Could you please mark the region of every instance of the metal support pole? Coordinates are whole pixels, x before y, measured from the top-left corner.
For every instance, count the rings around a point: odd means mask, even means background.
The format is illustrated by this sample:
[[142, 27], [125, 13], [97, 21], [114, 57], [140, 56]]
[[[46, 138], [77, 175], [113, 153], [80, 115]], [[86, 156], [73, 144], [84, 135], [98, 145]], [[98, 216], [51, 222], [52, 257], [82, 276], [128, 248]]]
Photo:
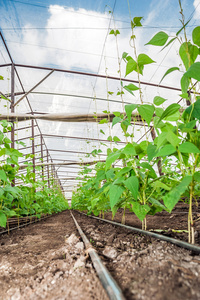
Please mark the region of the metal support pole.
[[32, 151], [33, 159], [32, 157], [33, 167], [33, 172], [35, 175], [35, 145], [34, 136], [35, 138], [34, 133], [34, 120], [31, 121], [32, 127]]
[[[14, 65], [12, 62], [11, 69], [11, 103], [10, 110], [11, 108], [11, 113], [14, 113], [14, 107], [15, 97], [14, 93], [15, 77], [15, 73], [14, 75], [15, 71]], [[11, 148], [13, 148], [14, 150], [15, 145], [14, 140], [15, 142], [15, 137], [14, 135], [15, 131], [14, 126], [14, 122], [12, 122], [11, 137]], [[13, 186], [15, 186], [15, 180], [14, 178], [11, 184]], [[14, 165], [11, 166], [14, 167]]]
[[[43, 149], [43, 144], [42, 135], [40, 135], [41, 147], [41, 160], [42, 164], [44, 160]], [[44, 180], [44, 166], [42, 166], [42, 180]]]
[[50, 188], [50, 184], [49, 175], [49, 164], [48, 166], [49, 160], [49, 154], [47, 150], [47, 172], [48, 184], [48, 188]]

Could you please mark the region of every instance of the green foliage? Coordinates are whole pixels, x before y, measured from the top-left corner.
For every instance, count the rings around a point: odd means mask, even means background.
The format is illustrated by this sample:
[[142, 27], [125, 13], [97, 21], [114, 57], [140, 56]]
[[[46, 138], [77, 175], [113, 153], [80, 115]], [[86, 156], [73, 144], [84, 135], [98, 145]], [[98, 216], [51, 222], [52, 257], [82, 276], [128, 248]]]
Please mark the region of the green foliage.
[[164, 43], [166, 43], [168, 39], [168, 35], [165, 32], [161, 31], [162, 32], [159, 32], [155, 35], [154, 36], [149, 42], [144, 45], [147, 45], [162, 46], [166, 44]]
[[146, 121], [149, 126], [152, 119], [154, 112], [154, 108], [155, 110], [154, 106], [145, 104], [144, 105], [140, 105], [138, 108], [138, 111], [142, 118]]
[[[31, 165], [27, 165], [26, 174], [20, 175], [18, 173], [19, 167], [18, 162], [18, 158], [24, 156], [19, 151], [10, 147], [11, 142], [6, 135], [12, 129], [12, 124], [3, 119], [0, 123], [2, 130], [0, 130], [0, 158], [4, 158], [5, 160], [1, 162], [0, 169], [0, 227], [6, 227], [7, 219], [12, 217], [31, 216], [39, 217], [43, 214], [50, 214], [61, 211], [68, 208], [68, 203], [64, 198], [59, 188], [51, 182], [51, 188], [47, 188], [47, 181], [43, 179], [35, 181], [35, 174], [33, 173]], [[26, 185], [12, 186], [13, 181], [16, 177]]]
[[[168, 34], [162, 31], [157, 33], [146, 45], [163, 46], [163, 50], [177, 40], [180, 41], [179, 55], [182, 62], [181, 68], [175, 66], [168, 69], [161, 78], [160, 82], [168, 75], [175, 71], [184, 70], [180, 83], [182, 92], [181, 97], [190, 101], [191, 105], [185, 109], [175, 102], [164, 108], [158, 107], [167, 101], [166, 97], [155, 96], [152, 104], [144, 104], [141, 96], [141, 104], [132, 103], [125, 106], [125, 113], [115, 112], [112, 125], [120, 124], [122, 132], [126, 140], [126, 146], [112, 149], [108, 148], [106, 161], [95, 165], [93, 176], [89, 178], [85, 176], [82, 183], [73, 194], [72, 201], [72, 207], [77, 209], [86, 210], [90, 213], [98, 214], [98, 212], [112, 210], [113, 217], [119, 208], [127, 208], [131, 211], [145, 224], [145, 220], [147, 213], [152, 215], [163, 210], [170, 212], [180, 200], [189, 203], [189, 222], [193, 228], [191, 209], [192, 205], [192, 200], [200, 196], [200, 132], [199, 128], [200, 114], [200, 99], [192, 79], [200, 81], [200, 64], [197, 60], [200, 53], [199, 48], [200, 26], [196, 27], [192, 33], [192, 41], [183, 41], [179, 36], [185, 29], [190, 20], [186, 23], [182, 22], [182, 28], [170, 40]], [[133, 57], [124, 51], [122, 58], [126, 65], [125, 76], [135, 71], [138, 77], [143, 74], [144, 66], [154, 62], [150, 57], [142, 53]], [[139, 143], [133, 142], [135, 126], [134, 121], [138, 121], [139, 114], [145, 127], [146, 139]], [[140, 83], [136, 86], [131, 83], [123, 87], [121, 80], [121, 89], [133, 95], [133, 91], [139, 90], [140, 97], [142, 92]], [[131, 21], [132, 30], [138, 26], [142, 26], [141, 22], [142, 18], [138, 17]], [[109, 135], [108, 140], [118, 142], [119, 138]], [[135, 34], [132, 34], [131, 39], [134, 45]], [[194, 92], [190, 97], [190, 90]], [[149, 137], [152, 132], [152, 141]]]
[[171, 73], [177, 70], [181, 71], [180, 70], [178, 67], [171, 67], [173, 68], [169, 68], [165, 73], [161, 79], [160, 82], [161, 83], [166, 76]]
[[200, 26], [197, 27], [193, 29], [195, 30], [193, 30], [192, 35], [193, 43], [200, 47]]

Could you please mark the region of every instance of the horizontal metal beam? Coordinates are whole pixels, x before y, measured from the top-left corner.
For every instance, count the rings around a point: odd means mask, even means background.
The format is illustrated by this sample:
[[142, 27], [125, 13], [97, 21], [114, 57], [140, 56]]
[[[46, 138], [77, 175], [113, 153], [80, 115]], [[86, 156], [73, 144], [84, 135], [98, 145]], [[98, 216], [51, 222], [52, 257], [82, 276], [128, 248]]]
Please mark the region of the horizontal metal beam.
[[[106, 162], [104, 161], [98, 161], [86, 162], [82, 162], [70, 161], [72, 162], [68, 162], [54, 163], [53, 162], [47, 163], [39, 163], [35, 164], [35, 167], [40, 166], [45, 166], [58, 165], [62, 166], [63, 165], [67, 166], [70, 165], [77, 165], [81, 166], [86, 165], [92, 165], [97, 163], [98, 162]], [[20, 164], [19, 169], [25, 169], [27, 166], [27, 164], [23, 164], [25, 165], [21, 165]], [[30, 164], [29, 166], [31, 166]]]
[[[84, 140], [91, 141], [95, 141], [100, 142], [110, 143], [111, 141], [101, 139], [89, 138], [78, 137], [66, 136], [55, 135], [47, 134], [43, 134], [44, 139], [46, 137], [62, 138], [71, 139]], [[126, 144], [126, 142], [119, 141], [118, 143], [117, 141], [117, 143]], [[113, 141], [113, 143], [116, 143], [116, 142]]]
[[[84, 72], [68, 70], [64, 69], [60, 69], [56, 68], [55, 69], [47, 67], [42, 67], [30, 65], [19, 64], [15, 64], [15, 67], [19, 67], [36, 69], [43, 70], [49, 70], [49, 71], [53, 70], [57, 72], [62, 72], [77, 75], [81, 75], [93, 77], [103, 78], [107, 80], [108, 79], [116, 80], [119, 81], [130, 82], [138, 84], [139, 82], [136, 80], [129, 79], [117, 77], [110, 76]], [[174, 90], [179, 91], [181, 91], [181, 89], [179, 88], [167, 86], [157, 84], [141, 81], [140, 80], [140, 84], [145, 85], [162, 88]]]
[[[83, 152], [74, 150], [74, 151], [67, 150], [53, 149], [48, 149], [48, 151], [52, 152], [50, 151], [57, 152], [72, 153], [77, 154], [75, 153], [82, 154], [89, 154], [93, 155], [91, 153], [87, 152]], [[106, 156], [108, 155], [101, 153], [100, 153], [97, 155]]]

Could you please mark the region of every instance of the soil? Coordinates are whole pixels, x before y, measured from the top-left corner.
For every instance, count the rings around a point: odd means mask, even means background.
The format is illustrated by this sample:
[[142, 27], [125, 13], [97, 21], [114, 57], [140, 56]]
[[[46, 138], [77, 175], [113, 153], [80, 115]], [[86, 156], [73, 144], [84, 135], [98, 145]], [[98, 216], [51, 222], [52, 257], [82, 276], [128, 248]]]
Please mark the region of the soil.
[[[84, 247], [68, 210], [45, 220], [11, 232], [9, 236], [5, 234], [0, 236], [0, 276], [1, 300], [46, 299], [96, 299], [101, 300], [108, 299], [97, 277], [90, 260], [86, 259]], [[195, 300], [200, 299], [200, 256], [171, 244], [140, 235], [119, 227], [114, 226], [82, 215], [75, 211], [73, 213], [84, 232], [121, 288], [126, 299], [140, 299], [171, 300], [188, 299]], [[151, 225], [149, 218], [147, 226], [157, 229], [166, 226], [173, 228], [173, 223], [178, 226], [176, 217], [170, 219], [160, 215]], [[142, 227], [138, 221], [133, 219], [133, 214], [126, 213], [126, 223], [135, 226]], [[119, 211], [115, 218], [121, 222], [122, 211]], [[110, 214], [106, 214], [106, 218], [111, 218]], [[182, 230], [183, 222], [180, 226]]]
[[38, 223], [30, 225], [22, 229], [11, 231], [9, 236], [4, 234], [0, 238], [0, 298], [2, 300], [15, 300], [64, 299], [107, 299], [107, 297], [94, 271], [90, 262], [85, 262], [84, 250], [84, 246], [76, 232], [76, 228], [68, 210], [59, 214]]
[[[151, 215], [147, 215], [147, 230], [151, 230], [168, 236], [188, 242], [188, 232], [187, 234], [188, 226], [188, 221], [187, 216], [188, 206], [183, 203], [179, 203], [172, 212], [171, 214], [163, 211], [153, 216]], [[193, 208], [193, 214], [195, 234], [195, 244], [200, 246], [200, 202], [199, 206]], [[126, 210], [125, 215], [125, 224], [134, 227], [142, 229], [142, 222], [138, 219], [136, 215], [128, 210]], [[113, 221], [120, 223], [122, 222], [122, 218], [124, 211], [123, 209], [119, 209], [114, 218]], [[107, 212], [104, 216], [105, 219], [112, 220], [112, 216], [111, 212]]]

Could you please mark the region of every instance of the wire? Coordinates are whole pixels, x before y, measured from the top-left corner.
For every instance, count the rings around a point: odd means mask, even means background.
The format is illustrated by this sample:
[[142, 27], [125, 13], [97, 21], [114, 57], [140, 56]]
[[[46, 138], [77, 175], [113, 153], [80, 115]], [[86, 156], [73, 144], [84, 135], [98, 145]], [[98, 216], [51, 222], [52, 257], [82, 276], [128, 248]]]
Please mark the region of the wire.
[[[7, 1], [18, 3], [25, 5], [33, 6], [43, 8], [48, 8], [49, 10], [50, 6], [49, 5], [45, 5], [29, 3], [17, 0], [9, 0]], [[99, 16], [86, 13], [75, 10], [71, 10], [68, 12], [72, 13], [84, 15], [89, 16], [94, 18], [98, 18], [110, 20], [110, 18], [105, 16]], [[56, 7], [54, 6], [53, 8], [51, 7], [52, 10], [59, 10], [63, 11], [63, 7], [64, 9], [68, 9], [71, 7], [63, 6], [63, 5], [59, 8], [60, 7]], [[120, 19], [119, 19], [115, 21], [119, 21], [125, 23], [129, 23], [128, 21], [124, 21]], [[97, 13], [99, 12], [94, 12]]]
[[[109, 28], [103, 27], [27, 27], [16, 27], [10, 28], [12, 27], [8, 27], [6, 28], [1, 28], [2, 30], [7, 31], [26, 30], [24, 31], [33, 30], [71, 30], [106, 30]], [[163, 26], [148, 26], [142, 25], [144, 26], [137, 28], [140, 29], [176, 29], [174, 28], [178, 29], [180, 28], [179, 26], [175, 27]], [[129, 27], [119, 27], [116, 29], [121, 30], [129, 30], [131, 29], [130, 25]], [[192, 28], [196, 26], [197, 25], [193, 24], [193, 25], [186, 26]], [[112, 28], [110, 27], [109, 29], [111, 30]]]
[[[49, 5], [37, 4], [25, 2], [17, 0], [6, 0], [8, 1], [16, 3], [19, 3], [25, 5], [33, 6], [43, 8], [47, 8], [51, 7]], [[88, 16], [98, 18], [105, 19], [109, 20], [110, 18], [108, 17], [92, 15], [87, 13], [82, 12], [73, 10], [74, 11], [69, 11], [70, 13], [74, 13]], [[170, 26], [148, 26], [144, 25], [143, 28], [159, 28], [172, 29], [172, 27]], [[65, 9], [69, 9], [69, 6], [63, 6], [63, 5], [59, 8], [54, 6], [54, 7], [50, 9], [55, 10], [59, 10], [63, 11], [63, 7]], [[120, 19], [115, 19], [115, 21], [117, 21], [129, 24], [131, 22]], [[173, 28], [179, 28], [178, 26], [176, 27], [173, 26]], [[197, 8], [199, 5], [199, 4], [195, 7]], [[45, 28], [41, 28], [42, 29], [47, 29]], [[57, 29], [55, 28], [50, 28], [53, 29]], [[39, 29], [39, 28], [35, 28], [35, 29]], [[40, 3], [42, 2], [37, 2]], [[194, 11], [195, 13], [195, 8]], [[122, 28], [125, 29], [127, 28]], [[82, 29], [81, 27], [80, 29]]]

